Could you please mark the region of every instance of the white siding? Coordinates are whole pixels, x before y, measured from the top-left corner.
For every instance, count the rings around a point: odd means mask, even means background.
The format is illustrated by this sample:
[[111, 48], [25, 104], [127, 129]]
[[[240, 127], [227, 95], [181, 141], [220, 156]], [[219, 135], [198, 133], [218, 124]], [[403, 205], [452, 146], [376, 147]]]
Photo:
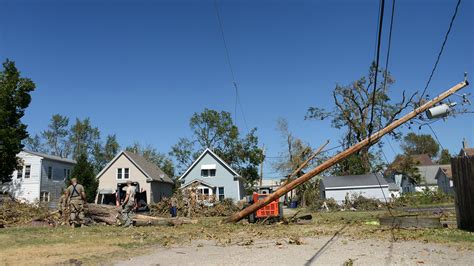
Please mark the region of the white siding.
[[[22, 178], [18, 179], [17, 176], [18, 172], [16, 169], [13, 174], [12, 181], [8, 183], [5, 187], [8, 192], [12, 195], [19, 200], [28, 202], [33, 203], [39, 201], [40, 189], [41, 165], [41, 157], [22, 152], [18, 156], [22, 159], [23, 165], [22, 173]], [[30, 174], [30, 178], [25, 178], [25, 170], [27, 164], [31, 166]]]
[[[374, 187], [372, 188], [352, 188], [354, 189], [349, 188], [341, 190], [326, 190], [325, 193], [325, 198], [327, 199], [332, 198], [338, 202], [340, 204], [344, 202], [347, 192], [351, 196], [354, 194], [361, 195], [366, 198], [372, 198], [380, 200], [384, 203], [385, 200], [383, 195], [384, 192], [388, 202], [390, 200], [390, 196], [389, 192], [388, 187], [383, 187], [382, 189], [379, 187]], [[383, 189], [383, 193], [382, 192]]]

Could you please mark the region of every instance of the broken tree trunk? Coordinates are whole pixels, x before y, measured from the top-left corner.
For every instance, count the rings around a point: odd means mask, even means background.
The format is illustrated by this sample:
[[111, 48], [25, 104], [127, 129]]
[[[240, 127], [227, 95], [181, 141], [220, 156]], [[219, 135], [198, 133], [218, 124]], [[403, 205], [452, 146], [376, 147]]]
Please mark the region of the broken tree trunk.
[[391, 124], [358, 143], [334, 156], [300, 177], [286, 184], [278, 189], [273, 193], [229, 217], [226, 221], [229, 222], [237, 222], [284, 195], [298, 186], [344, 159], [366, 147], [369, 147], [374, 144], [383, 137], [383, 136], [432, 107], [436, 104], [455, 93], [469, 84], [467, 80], [465, 80], [446, 91], [399, 119], [391, 123]]
[[182, 217], [169, 218], [153, 217], [144, 215], [136, 214], [133, 219], [135, 223], [133, 223], [137, 226], [147, 226], [151, 225], [166, 226], [173, 226], [185, 224], [193, 224], [197, 223], [197, 220], [193, 220], [188, 218]]
[[86, 210], [86, 215], [94, 221], [99, 223], [102, 222], [111, 225], [117, 224], [117, 218], [120, 213], [120, 208], [117, 207], [112, 205], [87, 204], [86, 206], [87, 212]]

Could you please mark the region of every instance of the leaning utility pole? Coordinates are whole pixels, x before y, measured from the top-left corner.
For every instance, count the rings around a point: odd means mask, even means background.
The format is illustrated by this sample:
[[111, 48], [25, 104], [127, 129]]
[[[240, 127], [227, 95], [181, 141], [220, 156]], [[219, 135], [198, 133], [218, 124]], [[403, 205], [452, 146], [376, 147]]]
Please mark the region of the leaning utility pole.
[[383, 136], [432, 107], [436, 104], [460, 90], [469, 85], [469, 81], [465, 80], [458, 84], [417, 108], [413, 111], [400, 118], [374, 134], [327, 160], [302, 176], [279, 188], [273, 193], [242, 210], [234, 214], [227, 219], [228, 222], [237, 222], [270, 203], [308, 180], [342, 160], [359, 151], [363, 148], [372, 145], [382, 138]]

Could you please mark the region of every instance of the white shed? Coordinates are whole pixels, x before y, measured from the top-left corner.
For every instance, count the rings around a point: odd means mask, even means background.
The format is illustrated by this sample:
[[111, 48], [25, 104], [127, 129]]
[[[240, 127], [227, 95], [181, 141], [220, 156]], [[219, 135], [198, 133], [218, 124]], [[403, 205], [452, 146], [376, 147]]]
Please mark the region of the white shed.
[[388, 201], [390, 199], [389, 188], [388, 184], [381, 174], [377, 173], [377, 174], [354, 175], [346, 176], [334, 176], [324, 177], [321, 181], [320, 187], [321, 193], [321, 198], [326, 199], [332, 198], [340, 204], [344, 202], [346, 195], [352, 196], [353, 195], [360, 195], [367, 198], [371, 198], [380, 200], [384, 202], [386, 197]]

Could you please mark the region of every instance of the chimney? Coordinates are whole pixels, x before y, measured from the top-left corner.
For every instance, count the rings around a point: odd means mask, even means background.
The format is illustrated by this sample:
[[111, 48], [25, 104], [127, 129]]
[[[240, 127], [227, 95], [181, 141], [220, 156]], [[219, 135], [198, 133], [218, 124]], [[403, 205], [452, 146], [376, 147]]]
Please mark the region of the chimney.
[[463, 138], [462, 144], [463, 148], [464, 149], [468, 148], [468, 144], [466, 138]]

